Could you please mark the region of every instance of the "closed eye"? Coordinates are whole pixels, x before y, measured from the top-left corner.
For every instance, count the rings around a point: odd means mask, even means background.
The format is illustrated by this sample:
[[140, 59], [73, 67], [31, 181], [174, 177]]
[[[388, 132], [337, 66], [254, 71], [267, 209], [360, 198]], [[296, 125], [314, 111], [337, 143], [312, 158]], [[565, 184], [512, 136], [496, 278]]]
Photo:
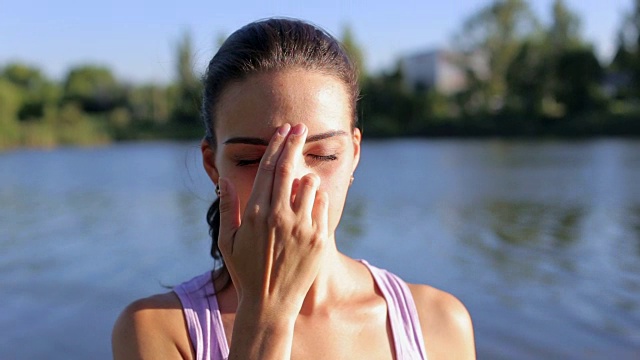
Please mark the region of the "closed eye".
[[236, 163], [237, 166], [246, 166], [258, 164], [261, 160], [261, 158], [256, 158], [258, 159], [240, 160], [239, 159]]
[[[308, 154], [307, 156], [311, 158], [314, 161], [333, 161], [338, 159], [336, 155], [335, 154], [329, 155], [322, 155]], [[245, 166], [255, 165], [260, 163], [261, 159], [262, 158], [254, 158], [256, 159], [237, 160], [236, 165], [240, 167]]]
[[337, 160], [337, 156], [335, 154], [333, 155], [319, 155], [309, 154], [308, 156], [312, 158], [313, 160], [322, 161], [330, 161]]

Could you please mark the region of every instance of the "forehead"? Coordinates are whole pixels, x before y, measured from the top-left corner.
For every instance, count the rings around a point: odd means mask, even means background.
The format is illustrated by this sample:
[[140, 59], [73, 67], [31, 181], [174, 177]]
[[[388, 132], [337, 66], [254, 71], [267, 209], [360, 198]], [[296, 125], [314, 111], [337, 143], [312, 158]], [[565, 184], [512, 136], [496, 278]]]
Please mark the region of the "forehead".
[[340, 80], [332, 76], [317, 72], [305, 70], [289, 70], [285, 71], [252, 75], [240, 81], [229, 84], [222, 93], [216, 109], [216, 132], [219, 143], [229, 137], [238, 136], [253, 136], [269, 138], [276, 127], [286, 123], [294, 124], [303, 123], [309, 128], [309, 134], [331, 130], [351, 131], [351, 106], [346, 87]]

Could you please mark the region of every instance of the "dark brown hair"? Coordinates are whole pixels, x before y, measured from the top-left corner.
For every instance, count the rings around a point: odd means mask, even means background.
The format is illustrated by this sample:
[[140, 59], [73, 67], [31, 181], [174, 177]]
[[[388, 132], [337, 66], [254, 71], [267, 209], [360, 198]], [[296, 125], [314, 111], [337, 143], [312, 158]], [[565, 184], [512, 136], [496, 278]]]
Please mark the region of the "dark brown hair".
[[[215, 135], [216, 107], [221, 95], [229, 83], [245, 79], [253, 74], [296, 69], [315, 71], [332, 76], [340, 80], [347, 87], [352, 113], [352, 129], [357, 126], [356, 103], [359, 96], [358, 71], [339, 42], [324, 30], [303, 21], [293, 19], [275, 18], [250, 23], [229, 36], [209, 63], [203, 79], [204, 88], [201, 115], [206, 131], [205, 138], [211, 147], [217, 147]], [[211, 256], [216, 260], [221, 262], [224, 271], [224, 263], [218, 245], [219, 222], [218, 199], [210, 207], [207, 213], [207, 221], [210, 227], [209, 233], [212, 239]]]

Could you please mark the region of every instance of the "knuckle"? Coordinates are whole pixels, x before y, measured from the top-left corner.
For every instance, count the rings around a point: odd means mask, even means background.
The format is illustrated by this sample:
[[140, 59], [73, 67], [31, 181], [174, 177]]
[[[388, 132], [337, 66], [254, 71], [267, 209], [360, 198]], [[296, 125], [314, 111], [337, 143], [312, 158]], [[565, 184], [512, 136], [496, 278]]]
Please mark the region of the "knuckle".
[[303, 185], [308, 188], [313, 188], [317, 186], [317, 181], [315, 177], [313, 176], [305, 176], [303, 179]]
[[269, 172], [273, 172], [275, 169], [275, 165], [274, 161], [268, 158], [266, 158], [260, 163], [259, 167], [261, 170]]
[[283, 227], [286, 223], [286, 222], [280, 211], [272, 211], [267, 218], [267, 224], [271, 227], [275, 228], [279, 228]]
[[255, 204], [246, 208], [244, 219], [245, 221], [254, 222], [260, 217], [262, 213], [261, 208], [258, 204]]
[[310, 239], [309, 244], [311, 248], [316, 249], [321, 249], [323, 248], [325, 243], [324, 238], [324, 237], [317, 233], [315, 233]]
[[303, 239], [308, 238], [308, 234], [299, 226], [295, 226], [292, 230], [291, 232], [293, 237], [296, 239], [300, 240]]
[[318, 197], [317, 199], [317, 203], [321, 210], [322, 209], [326, 209], [324, 208], [328, 207], [328, 203], [326, 199], [323, 197]]
[[319, 192], [316, 197], [316, 203], [320, 206], [324, 207], [328, 206], [329, 200], [329, 199], [326, 193], [323, 192]]
[[286, 162], [279, 163], [277, 167], [277, 170], [279, 174], [284, 175], [291, 175], [293, 172], [294, 168], [292, 163], [288, 162], [284, 161]]

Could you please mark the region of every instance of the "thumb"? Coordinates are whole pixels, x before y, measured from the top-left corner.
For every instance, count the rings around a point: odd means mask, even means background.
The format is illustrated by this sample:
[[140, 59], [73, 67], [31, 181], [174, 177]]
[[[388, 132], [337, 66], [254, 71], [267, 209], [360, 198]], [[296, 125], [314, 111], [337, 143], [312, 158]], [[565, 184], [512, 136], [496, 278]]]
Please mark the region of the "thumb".
[[240, 211], [239, 200], [234, 186], [227, 179], [220, 177], [219, 182], [220, 193], [219, 204], [220, 223], [218, 241], [218, 245], [224, 257], [232, 254], [233, 250], [233, 242], [235, 234], [241, 223], [240, 216]]

